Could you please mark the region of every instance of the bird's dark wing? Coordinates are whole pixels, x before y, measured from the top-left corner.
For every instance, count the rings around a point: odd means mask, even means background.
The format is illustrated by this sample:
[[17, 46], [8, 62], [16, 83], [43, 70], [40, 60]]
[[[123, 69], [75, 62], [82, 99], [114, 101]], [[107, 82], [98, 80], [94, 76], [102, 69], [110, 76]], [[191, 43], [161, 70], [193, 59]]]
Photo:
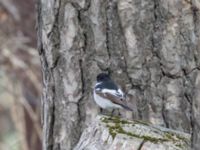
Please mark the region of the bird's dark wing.
[[95, 90], [96, 94], [103, 98], [110, 100], [112, 103], [119, 105], [128, 110], [132, 111], [132, 109], [128, 107], [126, 101], [124, 97], [120, 96], [118, 96], [110, 92], [106, 92], [104, 91], [103, 93], [103, 90]]
[[95, 87], [95, 89], [101, 90], [103, 93], [109, 93], [113, 95], [122, 99], [125, 99], [125, 94], [121, 91], [123, 90], [119, 89], [117, 85], [111, 80], [109, 81], [98, 83], [97, 84]]

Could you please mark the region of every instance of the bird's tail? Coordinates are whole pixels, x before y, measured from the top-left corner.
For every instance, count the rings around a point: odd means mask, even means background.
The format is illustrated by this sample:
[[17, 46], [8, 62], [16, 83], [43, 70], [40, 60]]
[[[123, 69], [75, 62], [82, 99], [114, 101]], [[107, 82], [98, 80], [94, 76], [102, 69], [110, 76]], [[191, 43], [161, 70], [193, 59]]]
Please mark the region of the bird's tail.
[[126, 105], [122, 105], [122, 107], [126, 109], [127, 110], [132, 111], [134, 110]]

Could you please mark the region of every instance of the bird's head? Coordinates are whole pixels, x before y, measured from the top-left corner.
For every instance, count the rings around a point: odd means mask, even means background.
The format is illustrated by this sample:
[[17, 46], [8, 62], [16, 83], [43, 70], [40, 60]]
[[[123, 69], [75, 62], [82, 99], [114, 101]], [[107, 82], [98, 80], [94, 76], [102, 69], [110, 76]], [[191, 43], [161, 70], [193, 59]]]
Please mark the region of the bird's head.
[[110, 80], [110, 76], [108, 74], [104, 73], [101, 73], [97, 75], [97, 82], [107, 81]]

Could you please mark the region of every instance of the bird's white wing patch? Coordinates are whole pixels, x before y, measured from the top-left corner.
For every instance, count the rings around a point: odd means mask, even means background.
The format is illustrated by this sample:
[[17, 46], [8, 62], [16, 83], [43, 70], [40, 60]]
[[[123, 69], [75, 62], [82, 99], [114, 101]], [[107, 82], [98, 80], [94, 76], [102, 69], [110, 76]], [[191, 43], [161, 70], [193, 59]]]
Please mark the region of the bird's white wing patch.
[[118, 93], [120, 93], [121, 95], [125, 95], [124, 94], [121, 89], [118, 89]]
[[109, 93], [113, 95], [116, 95], [117, 93], [117, 91], [116, 90], [106, 89], [102, 89], [102, 92], [105, 93]]
[[103, 88], [102, 93], [107, 93], [111, 94], [120, 98], [124, 98], [124, 93], [120, 90], [122, 89], [114, 90], [108, 89], [104, 89]]

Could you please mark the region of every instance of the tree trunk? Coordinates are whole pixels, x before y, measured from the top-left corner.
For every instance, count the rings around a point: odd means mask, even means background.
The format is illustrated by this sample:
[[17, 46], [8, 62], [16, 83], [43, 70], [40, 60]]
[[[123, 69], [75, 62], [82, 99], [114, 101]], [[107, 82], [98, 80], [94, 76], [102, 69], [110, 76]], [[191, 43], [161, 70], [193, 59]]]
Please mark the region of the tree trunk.
[[145, 122], [140, 121], [136, 121], [124, 120], [117, 117], [98, 116], [93, 121], [89, 127], [84, 130], [80, 139], [76, 147], [72, 150], [170, 150], [189, 150], [191, 145], [190, 141], [191, 135], [182, 132], [178, 132], [173, 130], [149, 124]]
[[98, 112], [98, 107], [94, 102], [92, 96], [92, 89], [96, 79], [96, 75], [101, 72], [108, 72], [117, 83], [119, 83], [127, 94], [130, 102], [135, 111], [132, 115], [120, 109], [120, 114], [124, 117], [149, 121], [154, 124], [186, 132], [192, 134], [192, 146], [197, 150], [200, 146], [200, 70], [200, 11], [200, 2], [197, 0], [178, 0], [174, 1], [166, 0], [64, 0], [38, 0], [38, 47], [42, 65], [44, 88], [42, 101], [43, 127], [44, 134], [43, 149], [53, 150], [72, 149], [77, 143], [84, 128], [94, 119]]

